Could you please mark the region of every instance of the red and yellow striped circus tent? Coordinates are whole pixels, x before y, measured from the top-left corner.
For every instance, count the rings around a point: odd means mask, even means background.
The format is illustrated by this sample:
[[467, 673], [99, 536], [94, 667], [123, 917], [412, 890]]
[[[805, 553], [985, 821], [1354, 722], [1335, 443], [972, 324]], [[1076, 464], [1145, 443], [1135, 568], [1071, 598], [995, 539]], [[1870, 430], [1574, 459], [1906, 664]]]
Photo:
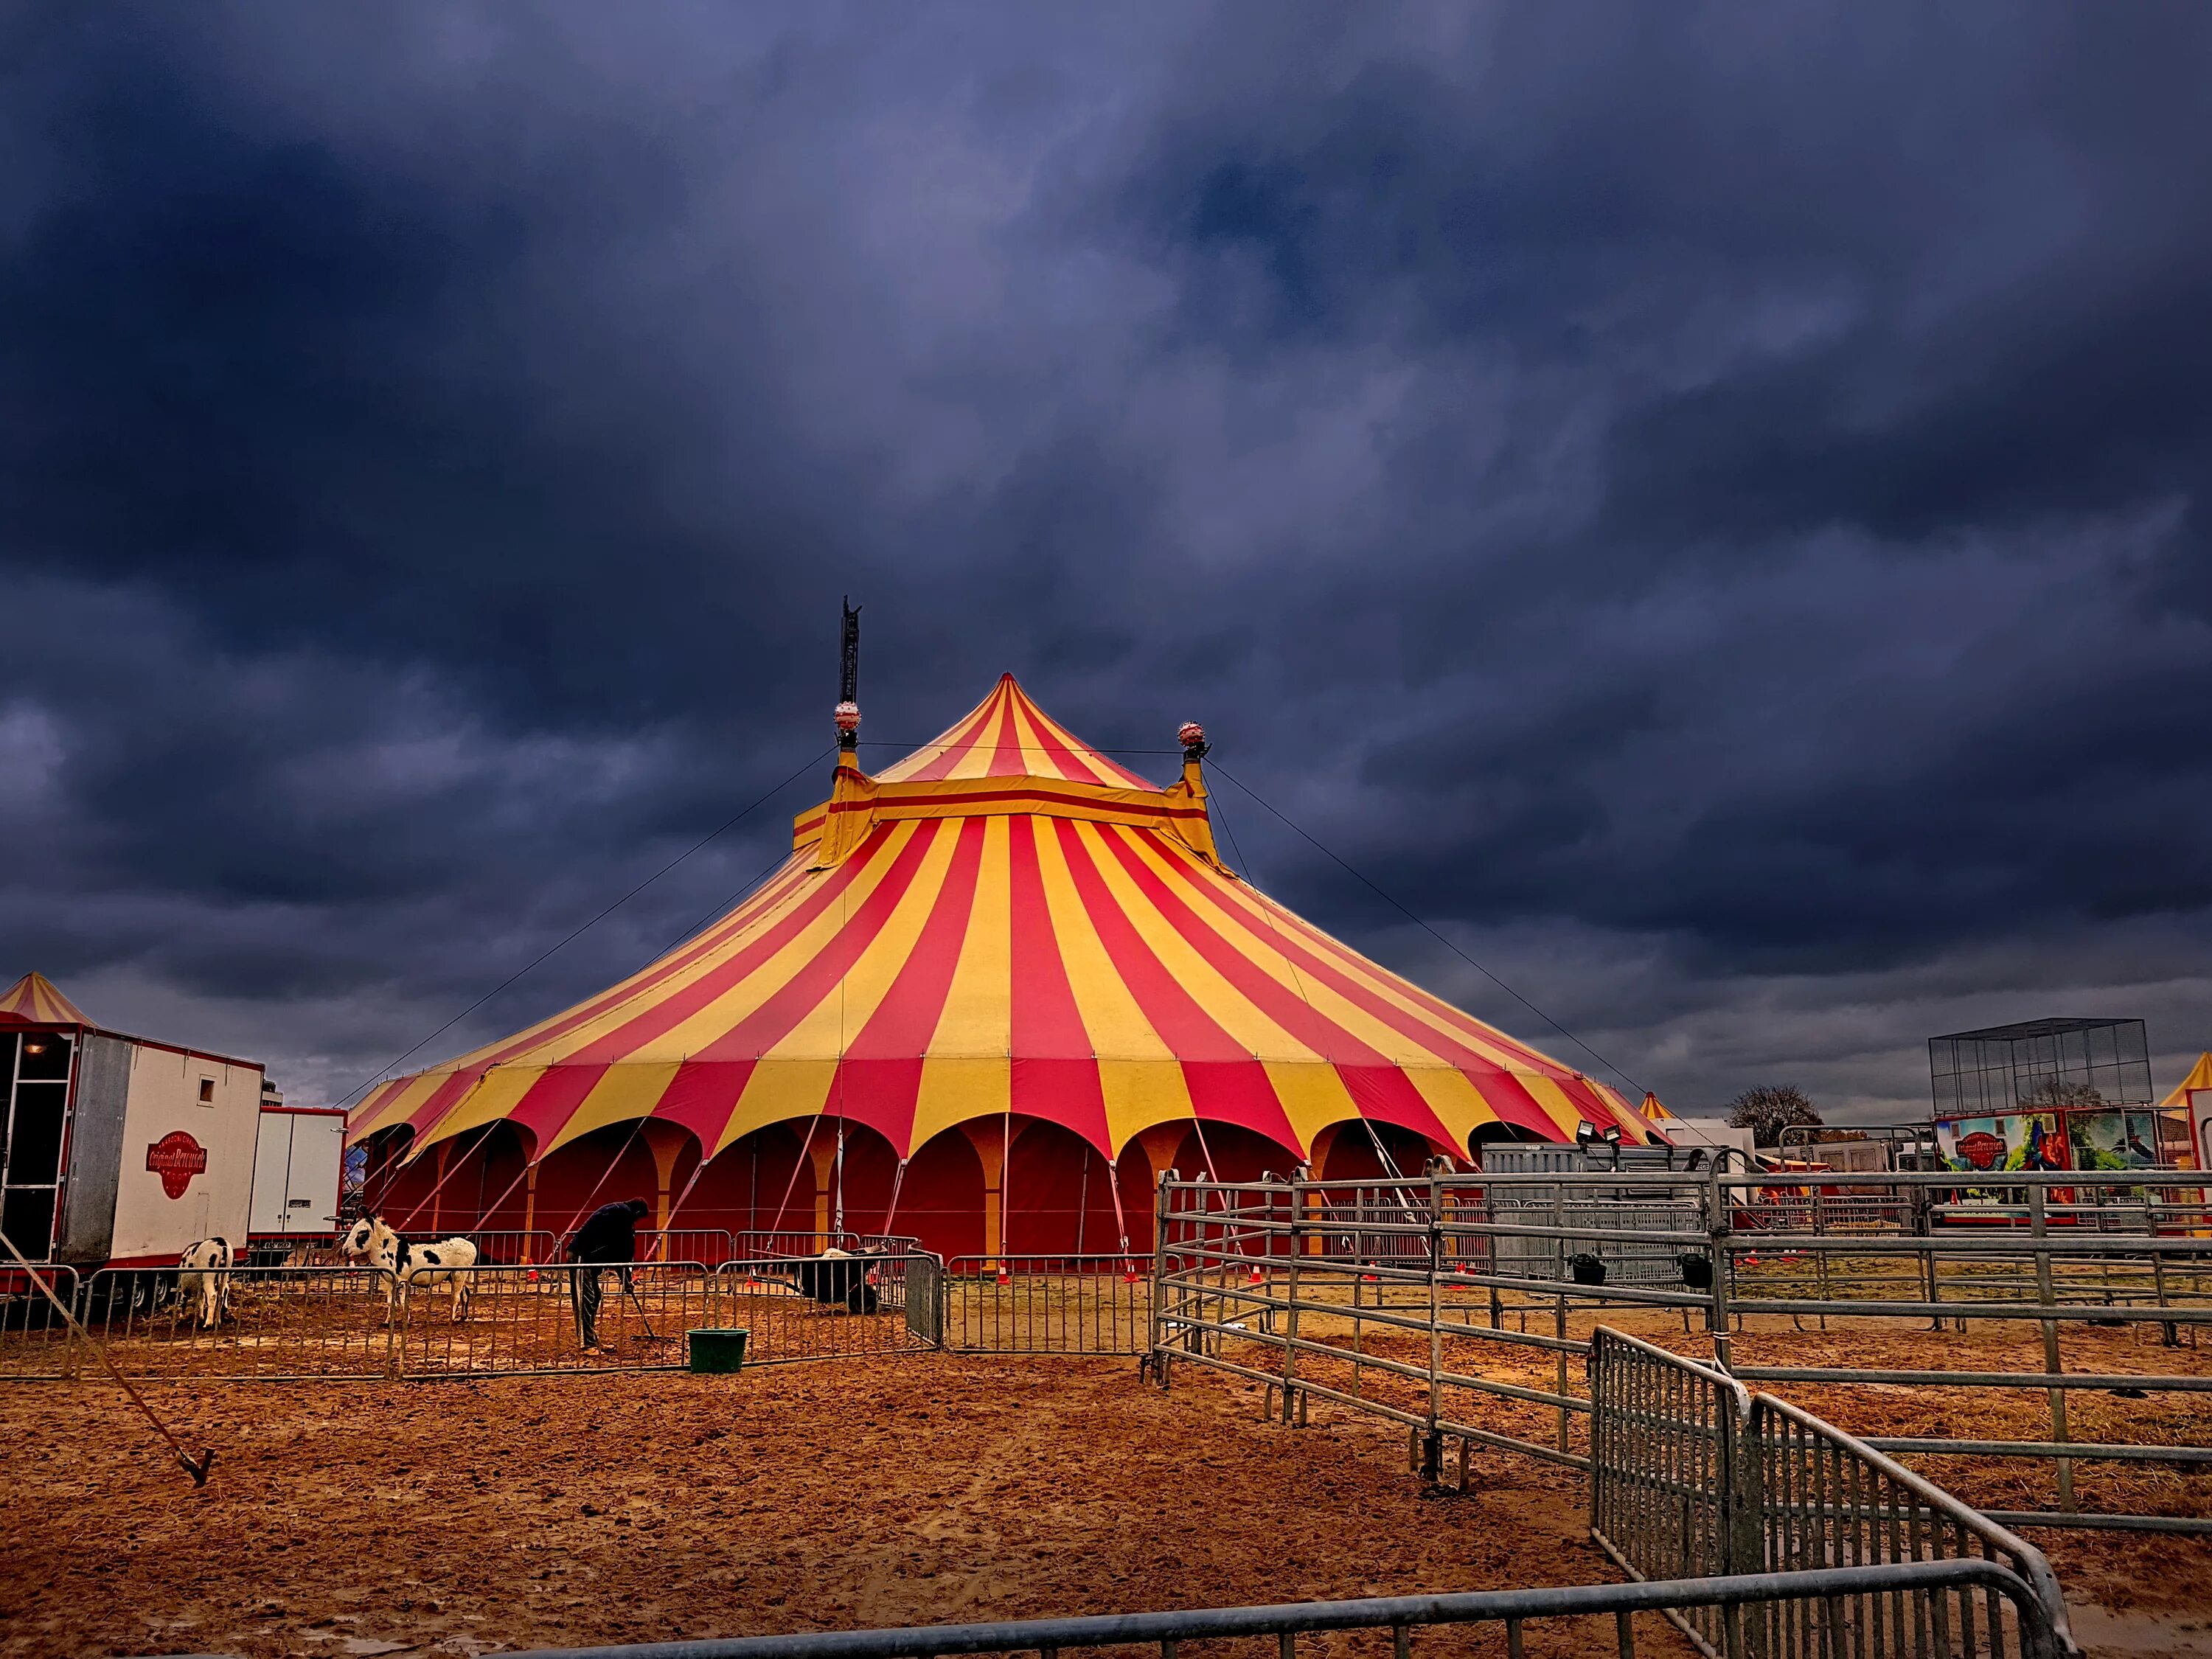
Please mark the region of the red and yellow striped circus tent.
[[33, 970], [24, 975], [4, 993], [0, 993], [0, 1026], [19, 1024], [89, 1026], [90, 1021], [43, 975]]
[[561, 1232], [588, 1206], [618, 1195], [653, 1197], [662, 1224], [686, 1231], [911, 1233], [946, 1255], [1115, 1250], [1130, 1234], [1148, 1243], [1152, 1186], [1167, 1167], [1233, 1179], [1308, 1164], [1327, 1176], [1418, 1173], [1435, 1157], [1467, 1164], [1486, 1139], [1571, 1139], [1582, 1122], [1647, 1139], [1650, 1125], [1616, 1093], [1392, 974], [1258, 891], [1223, 863], [1211, 831], [1199, 728], [1187, 726], [1182, 779], [1160, 789], [1054, 721], [1010, 676], [941, 737], [872, 777], [842, 748], [829, 799], [797, 817], [789, 860], [721, 920], [628, 979], [505, 1040], [375, 1088], [354, 1112], [349, 1133], [377, 1153], [386, 1212], [419, 1211], [411, 1224]]

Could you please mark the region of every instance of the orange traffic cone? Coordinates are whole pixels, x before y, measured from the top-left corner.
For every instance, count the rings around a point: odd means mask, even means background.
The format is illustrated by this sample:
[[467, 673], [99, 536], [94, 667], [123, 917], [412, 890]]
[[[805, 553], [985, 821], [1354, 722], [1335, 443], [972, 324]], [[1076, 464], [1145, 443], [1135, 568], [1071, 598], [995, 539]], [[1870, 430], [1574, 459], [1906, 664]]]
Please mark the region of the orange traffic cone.
[[1250, 1270], [1249, 1282], [1255, 1285], [1263, 1284], [1264, 1275], [1261, 1268], [1256, 1262]]

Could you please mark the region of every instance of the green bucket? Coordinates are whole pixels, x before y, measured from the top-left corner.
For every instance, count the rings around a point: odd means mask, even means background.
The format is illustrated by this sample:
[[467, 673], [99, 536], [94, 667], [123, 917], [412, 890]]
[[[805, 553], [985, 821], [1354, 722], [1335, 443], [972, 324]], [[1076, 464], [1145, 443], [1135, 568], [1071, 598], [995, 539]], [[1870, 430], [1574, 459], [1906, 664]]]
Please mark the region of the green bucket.
[[731, 1374], [741, 1370], [750, 1332], [744, 1328], [692, 1328], [687, 1332], [690, 1370], [695, 1374]]

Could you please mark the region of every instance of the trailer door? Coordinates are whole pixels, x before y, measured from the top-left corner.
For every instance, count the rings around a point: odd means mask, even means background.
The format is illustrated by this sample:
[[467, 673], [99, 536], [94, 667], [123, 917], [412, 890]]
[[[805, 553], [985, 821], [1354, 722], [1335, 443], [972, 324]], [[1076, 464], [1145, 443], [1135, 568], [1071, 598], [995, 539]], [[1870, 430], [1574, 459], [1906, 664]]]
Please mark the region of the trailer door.
[[295, 1116], [289, 1113], [263, 1111], [258, 1115], [255, 1157], [248, 1226], [249, 1237], [284, 1235], [288, 1231], [289, 1180]]
[[287, 1198], [289, 1231], [295, 1234], [330, 1235], [337, 1231], [347, 1115], [342, 1111], [294, 1114], [289, 1175]]
[[336, 1231], [345, 1125], [344, 1112], [279, 1108], [260, 1112], [252, 1206], [251, 1236], [257, 1238], [325, 1237]]
[[51, 1260], [59, 1194], [73, 1045], [69, 1035], [35, 1030], [1, 1038], [0, 1109], [0, 1229], [24, 1257], [33, 1261]]

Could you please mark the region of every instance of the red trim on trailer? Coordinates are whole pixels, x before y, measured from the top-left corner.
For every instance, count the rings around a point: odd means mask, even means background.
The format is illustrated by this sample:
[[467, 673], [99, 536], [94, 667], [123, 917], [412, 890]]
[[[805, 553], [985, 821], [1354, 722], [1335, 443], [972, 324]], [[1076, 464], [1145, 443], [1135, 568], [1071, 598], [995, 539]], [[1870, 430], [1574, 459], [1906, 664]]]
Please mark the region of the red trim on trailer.
[[266, 1071], [266, 1064], [185, 1048], [181, 1046], [94, 1027], [86, 1029], [143, 1047], [264, 1074]]
[[21, 1022], [2, 1015], [0, 1019], [9, 1030], [52, 1031], [100, 1035], [146, 1048], [266, 1074], [266, 1064], [211, 1053], [92, 1025], [49, 1022]]

